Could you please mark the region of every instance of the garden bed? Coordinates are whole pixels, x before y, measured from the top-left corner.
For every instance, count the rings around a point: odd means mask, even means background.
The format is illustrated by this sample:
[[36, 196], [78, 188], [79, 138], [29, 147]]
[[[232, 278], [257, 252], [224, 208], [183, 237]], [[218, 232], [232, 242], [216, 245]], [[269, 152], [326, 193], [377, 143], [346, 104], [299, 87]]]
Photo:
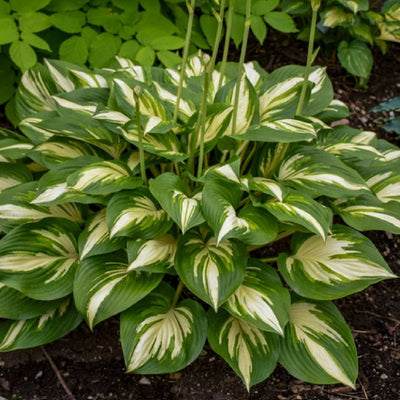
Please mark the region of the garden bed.
[[[400, 331], [400, 280], [388, 280], [375, 285], [362, 292], [335, 302], [353, 331], [358, 351], [360, 371], [356, 390], [340, 385], [327, 386], [306, 384], [296, 380], [280, 366], [264, 383], [254, 386], [249, 394], [240, 379], [220, 357], [216, 355], [207, 347], [196, 361], [181, 372], [168, 375], [139, 376], [126, 374], [118, 336], [118, 318], [112, 318], [96, 326], [93, 333], [83, 324], [68, 336], [54, 343], [45, 346], [45, 351], [39, 348], [2, 354], [0, 358], [0, 396], [6, 399], [72, 400], [129, 399], [135, 400], [154, 399], [239, 400], [243, 399], [260, 400], [284, 399], [301, 400], [330, 400], [361, 399], [398, 400], [400, 396], [400, 346], [397, 337]], [[367, 90], [354, 89], [354, 79], [344, 73], [333, 60], [318, 59], [316, 63], [327, 65], [337, 96], [349, 106], [351, 113], [349, 118], [351, 126], [374, 131], [396, 145], [400, 145], [400, 138], [394, 134], [389, 134], [379, 128], [375, 115], [370, 113], [370, 109], [384, 100], [400, 95], [400, 45], [394, 45], [386, 56], [376, 53], [374, 67]], [[271, 37], [264, 48], [258, 47], [253, 39], [247, 58], [256, 60], [270, 72], [279, 66], [291, 63], [305, 64], [305, 50], [281, 37]], [[400, 275], [400, 237], [383, 232], [366, 232], [367, 236], [375, 243], [394, 273]], [[54, 362], [56, 367], [52, 367], [46, 355]], [[5, 117], [1, 115], [2, 123], [6, 124]]]

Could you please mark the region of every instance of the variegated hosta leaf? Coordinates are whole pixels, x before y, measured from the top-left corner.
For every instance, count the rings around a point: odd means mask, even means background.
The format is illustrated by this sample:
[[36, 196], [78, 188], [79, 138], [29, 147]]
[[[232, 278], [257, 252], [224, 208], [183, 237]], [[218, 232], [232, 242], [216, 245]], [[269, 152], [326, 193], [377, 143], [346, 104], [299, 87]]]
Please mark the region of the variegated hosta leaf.
[[106, 209], [104, 208], [93, 215], [93, 217], [88, 221], [86, 226], [79, 236], [78, 245], [79, 243], [79, 252], [81, 260], [87, 257], [97, 255], [110, 253], [120, 249], [124, 246], [124, 242], [123, 238], [118, 238], [110, 239], [110, 235], [106, 218]]
[[397, 169], [394, 169], [392, 163], [379, 168], [369, 167], [370, 168], [361, 169], [360, 172], [367, 184], [381, 202], [387, 203], [392, 201], [400, 203], [400, 174]]
[[279, 270], [286, 281], [294, 291], [305, 297], [320, 300], [327, 300], [336, 299], [357, 292], [378, 281], [395, 277], [375, 246], [365, 237], [353, 229], [336, 224], [332, 229], [332, 233], [328, 235], [325, 241], [318, 236], [298, 235], [293, 238], [292, 247], [293, 255], [281, 253], [279, 257]]
[[35, 347], [54, 341], [64, 336], [77, 327], [81, 323], [82, 319], [75, 307], [71, 298], [69, 298], [60, 305], [50, 310], [38, 317], [29, 319], [13, 320], [4, 320], [0, 322], [0, 352]]
[[299, 77], [292, 77], [279, 82], [270, 87], [265, 91], [263, 93], [259, 99], [259, 107], [260, 121], [262, 125], [270, 121], [294, 117], [301, 87], [303, 83], [303, 78]]
[[64, 161], [84, 156], [97, 156], [101, 158], [106, 158], [106, 155], [99, 149], [95, 148], [95, 147], [80, 141], [72, 139], [56, 137], [57, 138], [52, 138], [45, 142], [35, 146], [29, 154], [29, 157], [39, 164], [51, 169]]
[[354, 169], [349, 167], [334, 156], [325, 151], [309, 146], [299, 146], [294, 149], [280, 165], [277, 175], [278, 179], [293, 186], [303, 193], [306, 193], [313, 197], [318, 197], [323, 195], [335, 198], [341, 198], [355, 196], [370, 191], [362, 178]]
[[166, 234], [154, 239], [148, 240], [129, 240], [127, 246], [129, 271], [146, 271], [160, 273], [170, 273], [175, 274], [173, 267], [174, 267], [174, 259], [177, 246], [177, 242], [175, 238], [168, 234]]
[[372, 132], [352, 128], [346, 125], [340, 125], [328, 130], [323, 130], [318, 133], [318, 147], [322, 148], [326, 151], [334, 155], [339, 157], [342, 161], [352, 163], [358, 165], [369, 165], [373, 160], [382, 159], [383, 155], [376, 147], [376, 134]]
[[42, 301], [29, 298], [18, 291], [3, 284], [0, 284], [0, 318], [17, 320], [24, 319], [34, 318], [47, 313], [61, 305], [65, 300], [65, 298], [52, 301]]
[[204, 222], [204, 219], [201, 212], [200, 202], [198, 196], [190, 197], [186, 195], [186, 189], [183, 180], [173, 173], [164, 173], [155, 179], [150, 180], [149, 185], [150, 191], [170, 217], [174, 220], [181, 230], [183, 234], [190, 229]]
[[0, 135], [0, 161], [1, 163], [5, 162], [9, 162], [11, 160], [16, 160], [21, 159], [26, 157], [33, 147], [32, 143], [26, 140], [26, 137], [22, 140], [17, 139], [10, 136], [10, 137], [2, 139]]
[[197, 358], [205, 343], [207, 331], [207, 322], [204, 310], [198, 302], [188, 299], [183, 300], [173, 307], [174, 290], [167, 283], [163, 283], [148, 296], [140, 302], [121, 314], [121, 341], [127, 372], [146, 374], [165, 373], [178, 371], [185, 367]]
[[159, 209], [156, 202], [146, 188], [139, 188], [134, 191], [125, 191], [115, 194], [110, 200], [108, 204], [106, 216], [111, 238], [118, 236], [127, 236], [134, 239], [151, 239], [167, 233], [171, 227], [173, 222], [163, 209]]
[[316, 138], [316, 130], [312, 124], [306, 120], [294, 119], [281, 119], [270, 122], [266, 121], [259, 125], [253, 125], [245, 132], [236, 137], [242, 139], [246, 139], [251, 141], [266, 142], [275, 142], [288, 143], [293, 142], [308, 141]]
[[120, 67], [120, 68], [115, 69], [115, 71], [122, 72], [137, 81], [149, 84], [152, 82], [151, 72], [151, 68], [138, 65], [136, 65], [129, 59], [124, 58], [117, 56], [116, 59]]
[[230, 314], [255, 326], [260, 329], [276, 333], [283, 335], [284, 327], [289, 320], [290, 300], [290, 296], [288, 290], [283, 287], [278, 275], [273, 268], [254, 259], [250, 259], [248, 263], [245, 279], [238, 288], [223, 306]]
[[400, 204], [396, 202], [391, 202], [385, 203], [380, 201], [375, 196], [371, 195], [345, 201], [337, 200], [334, 204], [335, 210], [348, 225], [360, 231], [375, 230], [382, 230], [400, 234]]
[[250, 189], [253, 191], [259, 191], [268, 195], [272, 196], [281, 202], [286, 197], [288, 193], [288, 189], [281, 183], [275, 180], [261, 177], [252, 177], [250, 180]]
[[292, 375], [301, 380], [318, 384], [342, 383], [353, 388], [355, 387], [355, 382], [358, 372], [357, 354], [353, 338], [350, 329], [336, 307], [331, 302], [314, 302], [306, 300], [300, 300], [292, 304], [289, 324], [286, 326], [284, 338], [281, 339], [281, 351], [279, 357], [279, 361], [288, 371]]
[[[119, 110], [130, 118], [136, 120], [136, 103], [134, 93], [135, 81], [132, 80], [128, 83], [121, 79], [115, 78], [114, 77], [112, 86], [114, 98]], [[140, 114], [151, 117], [153, 116], [158, 117], [165, 122], [169, 119], [165, 108], [162, 102], [147, 90], [141, 87], [138, 94], [139, 104]]]
[[22, 120], [19, 124], [19, 128], [28, 138], [31, 142], [35, 144], [39, 144], [44, 142], [51, 138], [54, 134], [48, 130], [40, 127], [38, 125], [45, 120], [49, 118], [54, 118], [58, 115], [56, 111], [43, 111], [35, 114]]
[[92, 328], [98, 323], [128, 308], [140, 300], [153, 290], [158, 285], [162, 279], [163, 275], [144, 272], [129, 271], [125, 256], [120, 256], [117, 252], [109, 255], [88, 257], [80, 263], [76, 273], [74, 284], [74, 296], [76, 307], [85, 318], [90, 328]]
[[321, 112], [316, 115], [316, 117], [326, 123], [328, 123], [346, 118], [349, 116], [349, 109], [346, 104], [341, 101], [337, 99], [333, 99], [327, 107]]
[[249, 391], [251, 386], [262, 381], [268, 377], [276, 367], [279, 351], [279, 341], [277, 335], [266, 332], [247, 322], [234, 317], [224, 310], [221, 310], [214, 314], [211, 309], [208, 313], [208, 321], [209, 323], [207, 337], [209, 343], [212, 349], [224, 359], [241, 378]]
[[[232, 107], [218, 104], [209, 106], [207, 110], [207, 114], [205, 118], [205, 122], [203, 142], [205, 145], [205, 150], [208, 151], [212, 149], [217, 142], [219, 137], [230, 133], [228, 130], [232, 114]], [[193, 123], [189, 122], [189, 125], [193, 125], [191, 132], [188, 149], [192, 146], [191, 142], [196, 138], [195, 148], [198, 150], [200, 146], [201, 139], [201, 129], [197, 131], [198, 112], [191, 118]]]
[[301, 226], [325, 239], [331, 224], [332, 214], [331, 210], [306, 195], [301, 195], [297, 193], [293, 193], [288, 195], [283, 201], [272, 199], [265, 202], [260, 202], [254, 198], [253, 199], [254, 205], [263, 207], [280, 221], [295, 224]]
[[220, 178], [207, 180], [202, 193], [202, 204], [203, 214], [207, 222], [212, 228], [215, 234], [218, 243], [225, 239], [232, 238], [237, 238], [241, 239], [250, 232], [250, 227], [248, 222], [244, 219], [237, 216], [236, 208], [238, 207], [241, 196], [241, 190], [237, 184]]
[[8, 286], [18, 290], [29, 297], [40, 300], [51, 300], [63, 297], [71, 292], [75, 271], [79, 257], [76, 247], [76, 240], [75, 236], [79, 230], [79, 226], [69, 221], [61, 219], [46, 219], [39, 222], [23, 224], [16, 227], [0, 240], [0, 281]]
[[48, 207], [31, 203], [37, 194], [37, 182], [34, 181], [12, 187], [3, 191], [0, 195], [0, 226], [2, 230], [8, 232], [14, 226], [21, 223], [38, 221], [48, 217], [63, 218], [74, 222], [81, 223], [84, 221], [84, 209], [73, 203], [50, 206]]
[[134, 177], [131, 171], [125, 163], [115, 160], [94, 163], [80, 169], [68, 176], [67, 181], [68, 189], [74, 191], [92, 195], [103, 195], [120, 191], [126, 189], [133, 189], [142, 185], [142, 179]]
[[31, 173], [27, 167], [23, 164], [16, 163], [14, 164], [4, 163], [0, 162], [0, 193], [4, 190], [20, 184], [32, 181], [33, 178]]
[[[233, 119], [232, 118], [229, 125], [225, 131], [224, 135], [240, 135], [246, 132], [253, 120], [258, 106], [258, 98], [254, 88], [248, 79], [243, 75], [240, 82], [239, 93], [239, 98], [236, 121], [236, 127], [235, 132], [232, 132]], [[216, 101], [234, 106], [235, 98], [237, 89], [236, 80], [234, 80], [223, 87], [217, 96]]]
[[95, 197], [87, 194], [78, 192], [69, 187], [67, 183], [67, 178], [72, 174], [86, 166], [100, 161], [99, 158], [92, 156], [83, 156], [75, 159], [71, 159], [56, 166], [51, 170], [42, 175], [38, 183], [38, 189], [35, 198], [32, 199], [31, 203], [35, 205], [54, 205], [73, 202], [80, 203], [104, 203], [104, 199], [100, 196]]
[[203, 237], [199, 232], [192, 231], [178, 239], [178, 246], [175, 257], [175, 268], [178, 274], [187, 287], [200, 298], [212, 306], [215, 310], [230, 297], [233, 292], [237, 289], [243, 280], [246, 272], [247, 256], [247, 252], [245, 247], [242, 243], [228, 240], [224, 240], [218, 244], [216, 238], [209, 235]]
[[266, 244], [274, 240], [278, 233], [278, 225], [276, 219], [264, 209], [260, 207], [255, 207], [248, 203], [245, 207], [240, 210], [238, 217], [246, 221], [249, 227], [249, 231], [238, 238], [243, 242], [249, 245], [259, 245]]
[[222, 178], [226, 180], [240, 184], [241, 183], [240, 174], [240, 165], [241, 161], [239, 156], [235, 156], [231, 158], [226, 162], [221, 164], [217, 164], [208, 168], [200, 179], [200, 180], [205, 182], [208, 180], [216, 178]]
[[[143, 138], [143, 147], [145, 152], [163, 157], [170, 160], [177, 161], [181, 161], [187, 159], [188, 155], [183, 152], [181, 143], [176, 135], [171, 131], [166, 133], [156, 134], [146, 134]], [[135, 122], [131, 122], [119, 130], [121, 134], [127, 141], [139, 146], [139, 133]]]

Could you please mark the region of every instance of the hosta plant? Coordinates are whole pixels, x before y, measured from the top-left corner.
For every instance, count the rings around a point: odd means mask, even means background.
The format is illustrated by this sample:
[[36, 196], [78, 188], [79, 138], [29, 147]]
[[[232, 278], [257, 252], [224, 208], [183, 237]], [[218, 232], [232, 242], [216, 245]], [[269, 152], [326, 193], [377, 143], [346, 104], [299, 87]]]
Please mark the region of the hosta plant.
[[[346, 115], [346, 106], [333, 98], [332, 86], [323, 67], [285, 66], [267, 75], [255, 62], [213, 68], [216, 52], [210, 57], [200, 53], [186, 60], [181, 70], [137, 66], [122, 57], [106, 69], [94, 71], [60, 61], [49, 61], [26, 72], [18, 89], [16, 107], [22, 133], [1, 130], [0, 152], [1, 162], [0, 226], [4, 233], [0, 243], [0, 351], [6, 351], [45, 344], [71, 331], [84, 319], [91, 329], [108, 318], [120, 314], [120, 336], [127, 372], [150, 374], [172, 372], [184, 368], [199, 355], [207, 339], [214, 351], [223, 357], [249, 388], [265, 379], [279, 362], [297, 378], [316, 383], [341, 383], [354, 387], [357, 374], [357, 355], [350, 329], [332, 301], [361, 290], [371, 284], [394, 276], [376, 248], [360, 231], [376, 229], [400, 233], [399, 149], [372, 134], [346, 126], [331, 127], [327, 124]], [[290, 245], [277, 246], [277, 241], [290, 241]]]

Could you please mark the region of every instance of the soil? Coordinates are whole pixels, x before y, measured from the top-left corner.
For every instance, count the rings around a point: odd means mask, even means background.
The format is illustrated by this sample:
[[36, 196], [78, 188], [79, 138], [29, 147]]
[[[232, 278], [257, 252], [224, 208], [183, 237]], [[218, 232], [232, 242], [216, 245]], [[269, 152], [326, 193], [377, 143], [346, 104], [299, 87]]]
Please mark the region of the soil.
[[[206, 347], [198, 359], [181, 372], [168, 375], [156, 375], [140, 376], [126, 374], [118, 337], [118, 318], [113, 318], [95, 327], [92, 333], [84, 324], [66, 337], [40, 348], [0, 354], [0, 399], [41, 400], [120, 400], [124, 399], [141, 400], [149, 399], [168, 400], [314, 400], [400, 400], [400, 280], [391, 280], [376, 284], [361, 292], [335, 302], [351, 327], [357, 345], [359, 360], [359, 376], [355, 390], [341, 385], [311, 385], [292, 378], [280, 365], [266, 381], [253, 387], [249, 394], [241, 381], [223, 360]], [[367, 89], [354, 89], [355, 81], [332, 59], [318, 58], [316, 63], [326, 66], [333, 83], [336, 95], [349, 106], [351, 113], [349, 121], [352, 126], [377, 132], [379, 136], [400, 146], [400, 138], [396, 134], [383, 131], [379, 126], [380, 122], [375, 115], [370, 113], [371, 108], [383, 101], [400, 95], [400, 45], [396, 44], [385, 56], [376, 51], [374, 66]], [[306, 52], [304, 45], [279, 36], [272, 35], [264, 47], [260, 47], [253, 37], [249, 45], [248, 60], [256, 60], [269, 71], [289, 63], [305, 64]], [[400, 237], [384, 232], [372, 232], [365, 233], [376, 245], [394, 272], [400, 275]]]

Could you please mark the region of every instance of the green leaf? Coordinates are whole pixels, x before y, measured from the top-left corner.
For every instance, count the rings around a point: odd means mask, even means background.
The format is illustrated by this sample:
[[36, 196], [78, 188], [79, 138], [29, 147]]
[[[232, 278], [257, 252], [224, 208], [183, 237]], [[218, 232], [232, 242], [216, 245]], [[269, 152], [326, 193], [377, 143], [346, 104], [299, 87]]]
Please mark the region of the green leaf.
[[266, 209], [279, 220], [284, 222], [293, 223], [301, 226], [325, 239], [331, 224], [332, 214], [331, 210], [307, 196], [293, 193], [288, 195], [282, 202], [277, 199], [271, 199], [264, 203], [253, 200], [255, 205], [264, 207]]
[[36, 11], [43, 8], [49, 4], [51, 0], [28, 0], [30, 1], [22, 0], [9, 0], [12, 10], [22, 13], [34, 11]]
[[86, 4], [90, 1], [88, 0], [52, 0], [50, 4], [48, 5], [47, 9], [51, 11], [56, 11], [60, 12], [65, 11], [71, 11], [80, 9]]
[[172, 219], [176, 222], [183, 234], [192, 228], [204, 222], [204, 219], [201, 212], [200, 202], [197, 196], [190, 197], [186, 195], [186, 190], [184, 182], [179, 177], [172, 173], [165, 173], [149, 181], [149, 186], [150, 190], [153, 195]]
[[171, 227], [172, 223], [168, 216], [163, 209], [157, 208], [156, 203], [152, 198], [149, 192], [144, 188], [139, 188], [134, 191], [125, 191], [115, 194], [110, 200], [108, 204], [106, 216], [111, 238], [119, 236], [127, 236], [134, 239], [151, 239], [167, 233]]
[[288, 33], [293, 33], [298, 31], [293, 20], [289, 14], [283, 12], [277, 11], [272, 11], [264, 14], [264, 19], [267, 23], [269, 25], [273, 28], [281, 32]]
[[349, 116], [349, 109], [346, 104], [341, 101], [337, 99], [333, 99], [330, 104], [326, 107], [319, 113], [315, 117], [321, 120], [326, 123], [328, 123], [346, 118]]
[[279, 0], [257, 0], [253, 2], [252, 7], [252, 15], [260, 16], [275, 9], [279, 4]]
[[365, 42], [358, 40], [353, 40], [351, 43], [344, 40], [339, 43], [338, 50], [338, 57], [341, 64], [349, 73], [355, 76], [367, 79], [372, 69], [373, 62], [373, 58], [372, 53]]
[[76, 249], [76, 240], [75, 235], [79, 229], [77, 225], [63, 219], [47, 219], [43, 221], [19, 225], [0, 240], [0, 281], [8, 286], [18, 290], [29, 297], [40, 300], [54, 300], [65, 296], [72, 292], [72, 284], [79, 256]]
[[51, 52], [51, 50], [48, 43], [39, 36], [33, 33], [27, 32], [22, 32], [21, 35], [21, 39], [28, 44], [39, 49]]
[[11, 10], [11, 8], [9, 2], [6, 0], [0, 0], [0, 15], [2, 16], [9, 15]]
[[4, 190], [23, 183], [28, 182], [32, 180], [32, 174], [26, 166], [22, 164], [16, 164], [0, 163], [0, 193]]
[[149, 46], [144, 46], [140, 48], [136, 54], [135, 59], [139, 64], [144, 66], [148, 66], [148, 67], [153, 65], [155, 61], [155, 51]]
[[89, 61], [92, 67], [102, 67], [109, 63], [114, 56], [117, 55], [121, 45], [121, 40], [117, 37], [107, 32], [103, 32], [96, 36], [92, 42], [89, 51]]
[[362, 290], [368, 286], [381, 280], [395, 277], [374, 245], [365, 237], [353, 229], [339, 225], [335, 225], [325, 241], [318, 236], [312, 236], [300, 234], [292, 239], [292, 255], [281, 253], [279, 257], [279, 269], [283, 277], [293, 290], [302, 296], [318, 300], [330, 300], [339, 298]]
[[110, 235], [106, 219], [106, 209], [104, 208], [92, 216], [88, 221], [85, 227], [79, 236], [78, 244], [80, 257], [81, 260], [91, 256], [100, 255], [114, 252], [124, 247], [124, 242], [122, 238], [118, 238], [110, 239]]
[[369, 9], [369, 1], [367, 0], [359, 0], [355, 1], [351, 0], [339, 0], [337, 1], [345, 7], [351, 10], [355, 14], [359, 12], [360, 11], [368, 11]]
[[274, 269], [254, 259], [250, 259], [248, 263], [246, 275], [244, 281], [223, 306], [230, 314], [255, 326], [260, 329], [276, 333], [283, 335], [284, 327], [289, 319], [290, 303], [290, 296], [288, 290], [284, 288], [277, 273]]
[[242, 41], [244, 29], [245, 19], [243, 15], [238, 14], [234, 11], [232, 19], [232, 24], [231, 37], [233, 40], [236, 47], [238, 47]]
[[279, 361], [288, 371], [292, 375], [298, 379], [317, 384], [330, 384], [339, 382], [354, 388], [358, 370], [356, 349], [352, 335], [350, 330], [337, 308], [331, 302], [313, 302], [305, 300], [300, 300], [292, 304], [290, 322], [286, 327], [284, 336], [281, 340], [281, 351], [279, 357]]
[[61, 43], [59, 50], [59, 55], [61, 60], [68, 61], [75, 64], [83, 65], [87, 61], [88, 55], [88, 47], [85, 40], [79, 36], [72, 36], [67, 39]]
[[348, 225], [360, 231], [375, 230], [382, 230], [400, 234], [400, 205], [394, 202], [384, 203], [380, 201], [375, 196], [371, 195], [345, 201], [338, 200], [333, 204], [335, 209], [335, 210]]
[[207, 41], [210, 46], [213, 47], [217, 30], [218, 23], [215, 17], [211, 15], [203, 14], [200, 17], [200, 26]]
[[9, 48], [10, 56], [12, 60], [23, 72], [32, 67], [36, 64], [37, 60], [36, 54], [32, 48], [27, 42], [23, 41], [14, 41]]
[[18, 29], [13, 17], [11, 16], [1, 16], [0, 19], [0, 45], [11, 43], [17, 41], [19, 37], [19, 34]]
[[175, 68], [181, 64], [182, 60], [178, 53], [166, 50], [161, 50], [156, 52], [157, 57], [163, 65], [167, 68]]
[[52, 24], [49, 16], [43, 13], [39, 12], [28, 12], [20, 15], [18, 19], [20, 31], [33, 33], [42, 31], [49, 28]]
[[341, 7], [335, 6], [327, 7], [320, 13], [321, 19], [321, 24], [326, 27], [333, 28], [337, 26], [348, 26], [349, 24], [353, 24], [354, 20], [354, 14], [348, 12]]
[[225, 240], [217, 244], [216, 238], [209, 235], [204, 237], [196, 231], [192, 231], [180, 237], [178, 241], [178, 246], [175, 257], [175, 268], [179, 276], [187, 287], [201, 299], [211, 305], [216, 310], [226, 301], [239, 286], [244, 279], [247, 260], [247, 252], [245, 246], [239, 242]]
[[127, 58], [133, 61], [140, 47], [139, 43], [135, 40], [129, 40], [122, 43], [122, 44], [118, 54], [118, 56], [125, 58]]
[[152, 41], [151, 39], [150, 45], [153, 49], [158, 50], [175, 50], [179, 49], [183, 47], [185, 43], [185, 39], [181, 37], [175, 36], [164, 36], [160, 37], [155, 37]]
[[260, 43], [261, 44], [263, 43], [267, 35], [267, 29], [262, 17], [261, 16], [253, 15], [251, 21], [251, 29], [253, 33], [257, 39]]
[[245, 384], [248, 390], [255, 384], [260, 382], [267, 378], [275, 368], [277, 363], [279, 351], [279, 342], [276, 335], [265, 332], [247, 322], [233, 317], [225, 311], [221, 310], [216, 314], [210, 310], [208, 313], [208, 320], [209, 324], [207, 336], [211, 348], [225, 360], [239, 376]]
[[65, 298], [52, 301], [41, 301], [32, 299], [27, 297], [20, 292], [4, 285], [0, 283], [0, 318], [17, 320], [34, 318], [50, 312], [62, 304], [65, 300]]
[[3, 82], [0, 88], [0, 104], [4, 104], [6, 102], [12, 97], [15, 92], [14, 84], [16, 80], [16, 74], [9, 57], [5, 55], [0, 54], [0, 81]]
[[98, 323], [108, 318], [125, 310], [143, 298], [155, 288], [159, 284], [162, 279], [163, 275], [144, 272], [129, 271], [125, 257], [121, 257], [115, 254], [89, 257], [81, 262], [77, 270], [74, 283], [74, 298], [76, 306], [80, 313], [85, 316], [86, 321], [91, 329]]
[[171, 307], [174, 296], [174, 289], [164, 282], [146, 298], [121, 314], [121, 341], [127, 372], [146, 374], [163, 373], [179, 371], [197, 358], [205, 343], [207, 331], [207, 322], [204, 310], [195, 300], [186, 299], [178, 303], [175, 307]]
[[129, 268], [128, 266], [128, 271], [145, 271], [157, 273], [170, 273], [175, 274], [173, 269], [174, 265], [174, 258], [177, 246], [177, 242], [175, 238], [168, 234], [166, 234], [151, 240], [144, 240], [140, 239], [136, 240], [129, 240], [127, 247]]
[[335, 198], [344, 198], [370, 192], [367, 185], [358, 173], [354, 169], [349, 167], [334, 156], [325, 151], [309, 146], [299, 146], [294, 149], [280, 165], [277, 175], [278, 179], [313, 197], [319, 197], [323, 195]]
[[54, 26], [64, 32], [71, 33], [78, 33], [82, 31], [82, 27], [86, 22], [86, 16], [84, 12], [80, 11], [68, 11], [60, 13], [55, 13], [51, 15], [51, 21]]
[[82, 319], [74, 306], [73, 301], [69, 299], [59, 306], [38, 317], [30, 319], [23, 319], [15, 321], [9, 320], [4, 320], [0, 322], [0, 351], [7, 351], [35, 347], [52, 342], [64, 336], [75, 328], [80, 324]]

